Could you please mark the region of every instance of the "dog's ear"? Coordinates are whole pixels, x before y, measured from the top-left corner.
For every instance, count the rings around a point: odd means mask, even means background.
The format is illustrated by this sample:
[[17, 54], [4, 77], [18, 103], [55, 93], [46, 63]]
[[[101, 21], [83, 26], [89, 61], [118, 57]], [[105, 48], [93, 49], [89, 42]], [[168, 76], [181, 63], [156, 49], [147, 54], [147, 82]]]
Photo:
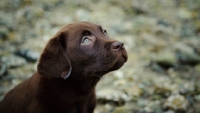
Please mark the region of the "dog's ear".
[[64, 79], [68, 78], [71, 72], [72, 67], [69, 59], [65, 50], [66, 50], [67, 33], [59, 33], [51, 39], [50, 40], [47, 44], [41, 55], [39, 62], [37, 66], [38, 73], [45, 77], [49, 78], [54, 77], [60, 77]]

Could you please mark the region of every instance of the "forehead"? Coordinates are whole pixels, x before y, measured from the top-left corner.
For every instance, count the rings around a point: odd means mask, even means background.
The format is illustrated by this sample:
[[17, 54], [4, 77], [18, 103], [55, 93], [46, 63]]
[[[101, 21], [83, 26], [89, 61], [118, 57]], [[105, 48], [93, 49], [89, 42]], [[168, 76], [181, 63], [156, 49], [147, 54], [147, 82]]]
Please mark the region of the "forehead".
[[84, 30], [96, 30], [94, 31], [99, 30], [103, 29], [101, 27], [101, 26], [90, 22], [79, 22], [75, 23], [69, 24], [63, 27], [62, 31], [69, 31], [80, 32]]

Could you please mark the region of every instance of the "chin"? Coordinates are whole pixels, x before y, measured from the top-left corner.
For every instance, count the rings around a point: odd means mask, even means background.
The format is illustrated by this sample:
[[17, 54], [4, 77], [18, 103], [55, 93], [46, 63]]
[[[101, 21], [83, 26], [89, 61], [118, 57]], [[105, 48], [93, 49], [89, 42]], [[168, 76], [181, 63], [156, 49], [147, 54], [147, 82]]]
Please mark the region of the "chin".
[[119, 59], [113, 66], [110, 70], [111, 71], [113, 71], [118, 69], [122, 67], [127, 60], [127, 58], [122, 57], [120, 58]]
[[106, 65], [108, 66], [102, 66], [105, 67], [100, 70], [102, 71], [99, 71], [95, 72], [96, 76], [99, 76], [100, 77], [106, 74], [107, 73], [111, 72], [109, 71], [113, 71], [117, 70], [122, 67], [127, 60], [128, 59], [126, 54], [122, 54], [121, 57], [117, 57], [114, 61], [113, 59], [113, 62], [109, 63], [110, 66]]

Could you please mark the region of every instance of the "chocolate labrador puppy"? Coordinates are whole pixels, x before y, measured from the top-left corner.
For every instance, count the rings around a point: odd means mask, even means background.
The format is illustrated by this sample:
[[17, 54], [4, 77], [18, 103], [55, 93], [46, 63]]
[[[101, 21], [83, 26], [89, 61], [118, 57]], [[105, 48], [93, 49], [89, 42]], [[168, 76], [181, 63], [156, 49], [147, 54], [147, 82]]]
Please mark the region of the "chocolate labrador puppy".
[[47, 44], [40, 58], [37, 68], [37, 72], [30, 78], [17, 86], [7, 94], [3, 100], [0, 104], [0, 112], [3, 113], [93, 113], [96, 105], [95, 86], [102, 76], [111, 71], [119, 69], [127, 60], [127, 54], [125, 49], [122, 43], [113, 39], [109, 38], [107, 32], [101, 26], [88, 22], [79, 22], [64, 26]]

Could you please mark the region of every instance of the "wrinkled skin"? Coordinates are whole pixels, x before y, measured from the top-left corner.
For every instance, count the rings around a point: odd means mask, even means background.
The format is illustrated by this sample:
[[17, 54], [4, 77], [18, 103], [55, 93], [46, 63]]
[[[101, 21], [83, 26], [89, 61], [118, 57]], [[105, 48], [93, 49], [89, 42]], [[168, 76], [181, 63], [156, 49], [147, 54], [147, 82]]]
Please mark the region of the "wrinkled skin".
[[38, 65], [37, 72], [30, 78], [17, 86], [7, 94], [3, 100], [0, 104], [0, 111], [3, 111], [5, 113], [93, 113], [96, 105], [95, 86], [102, 76], [111, 71], [119, 69], [127, 60], [127, 54], [124, 47], [122, 43], [110, 38], [109, 37], [106, 31], [101, 28], [101, 26], [88, 22], [79, 22], [64, 26], [47, 44], [40, 58]]

